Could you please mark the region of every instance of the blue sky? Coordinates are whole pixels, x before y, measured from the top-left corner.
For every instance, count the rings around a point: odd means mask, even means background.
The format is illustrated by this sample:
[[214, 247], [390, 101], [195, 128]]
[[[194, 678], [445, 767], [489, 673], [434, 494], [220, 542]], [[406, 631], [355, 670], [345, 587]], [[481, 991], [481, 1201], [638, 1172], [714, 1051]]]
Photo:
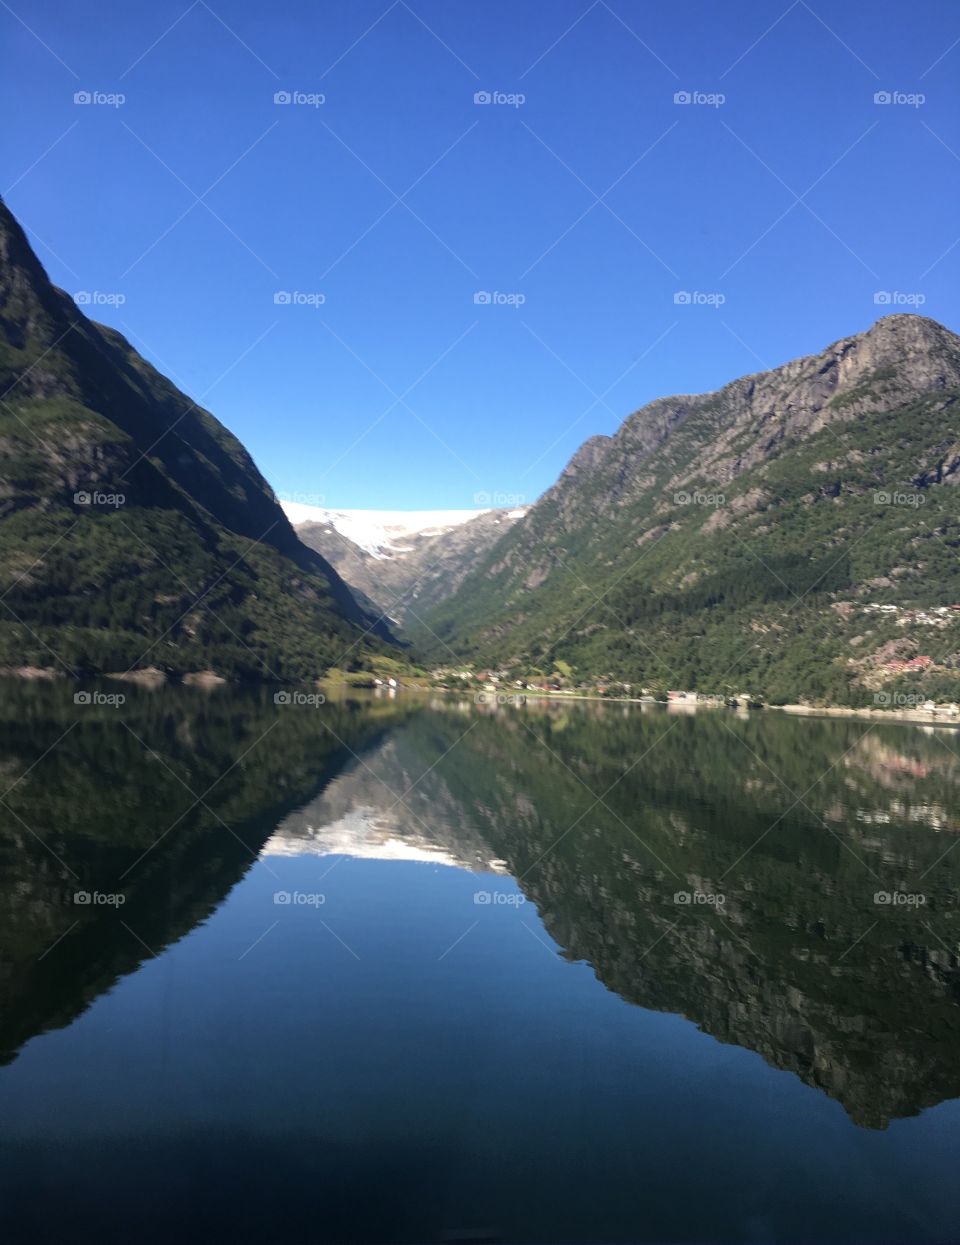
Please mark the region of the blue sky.
[[[653, 4], [611, 0], [485, 0], [274, 0], [157, 0], [152, 4], [17, 0], [0, 8], [6, 126], [0, 186], [56, 284], [92, 296], [87, 311], [124, 332], [144, 354], [239, 435], [279, 494], [333, 506], [423, 508], [534, 500], [588, 435], [612, 432], [627, 414], [658, 395], [706, 390], [857, 333], [886, 311], [918, 309], [960, 330], [960, 9], [950, 0], [905, 5], [882, 0]], [[75, 103], [76, 92], [97, 93], [99, 102]]]

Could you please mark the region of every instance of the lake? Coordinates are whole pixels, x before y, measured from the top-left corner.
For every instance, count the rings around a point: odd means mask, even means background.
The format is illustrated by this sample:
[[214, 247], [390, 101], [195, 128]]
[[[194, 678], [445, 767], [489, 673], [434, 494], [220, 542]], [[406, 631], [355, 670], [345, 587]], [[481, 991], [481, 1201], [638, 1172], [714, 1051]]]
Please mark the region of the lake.
[[303, 1242], [950, 1241], [960, 1237], [960, 786], [960, 734], [945, 728], [589, 702], [474, 703], [473, 698], [388, 696], [276, 705], [272, 692], [102, 687], [81, 705], [67, 686], [6, 684], [0, 700], [0, 1228], [5, 1242], [229, 1240]]

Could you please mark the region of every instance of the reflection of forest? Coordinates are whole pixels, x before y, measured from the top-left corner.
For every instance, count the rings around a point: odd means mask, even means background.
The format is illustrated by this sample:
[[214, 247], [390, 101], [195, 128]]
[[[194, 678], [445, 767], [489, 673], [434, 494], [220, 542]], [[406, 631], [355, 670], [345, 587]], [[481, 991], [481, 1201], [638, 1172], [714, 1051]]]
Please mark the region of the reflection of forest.
[[[7, 686], [0, 715], [0, 767], [5, 792], [0, 821], [0, 1063], [12, 1059], [23, 1042], [39, 1032], [68, 1024], [93, 1000], [152, 953], [157, 954], [209, 916], [250, 866], [278, 820], [311, 796], [408, 711], [394, 703], [328, 705], [322, 717], [312, 709], [276, 709], [268, 693], [217, 694], [127, 690], [124, 708], [77, 706], [64, 688]], [[125, 894], [122, 908], [75, 904], [77, 891]]]
[[[867, 727], [861, 722], [794, 720], [772, 715], [701, 714], [680, 718], [603, 706], [551, 707], [490, 712], [440, 768], [450, 798], [514, 874], [567, 956], [589, 962], [607, 988], [644, 1007], [682, 1013], [719, 1039], [748, 1047], [838, 1099], [856, 1122], [872, 1128], [960, 1094], [960, 967], [956, 903], [960, 880], [960, 838], [960, 759], [934, 735], [898, 726]], [[876, 891], [923, 892], [922, 909], [876, 905]], [[723, 910], [675, 904], [676, 891], [724, 894]], [[461, 713], [449, 712], [451, 737], [463, 730]], [[432, 724], [418, 718], [403, 735], [425, 733]], [[443, 744], [434, 736], [423, 745], [424, 759]]]
[[[960, 877], [958, 759], [934, 734], [899, 726], [715, 712], [686, 716], [591, 704], [479, 710], [447, 699], [426, 707], [399, 699], [281, 711], [258, 693], [132, 693], [123, 709], [75, 709], [68, 695], [54, 688], [23, 688], [8, 695], [0, 723], [0, 760], [6, 787], [0, 893], [0, 1048], [8, 1059], [34, 1033], [69, 1022], [95, 997], [146, 957], [143, 944], [157, 952], [210, 915], [263, 847], [434, 861], [479, 870], [509, 868], [568, 957], [588, 961], [606, 987], [644, 1007], [681, 1013], [720, 1039], [747, 1047], [835, 1097], [858, 1123], [874, 1128], [960, 1093], [960, 993], [956, 898]], [[125, 891], [128, 934], [114, 912], [74, 906], [73, 890]], [[923, 893], [922, 908], [875, 904], [876, 891]], [[677, 891], [723, 894], [723, 908], [675, 904]]]

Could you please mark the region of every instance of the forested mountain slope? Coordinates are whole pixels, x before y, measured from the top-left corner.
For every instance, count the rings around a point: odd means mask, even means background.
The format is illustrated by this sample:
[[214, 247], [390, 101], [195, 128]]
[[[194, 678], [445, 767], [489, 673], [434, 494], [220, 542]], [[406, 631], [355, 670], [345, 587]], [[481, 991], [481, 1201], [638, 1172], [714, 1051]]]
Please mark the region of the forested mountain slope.
[[334, 664], [353, 664], [386, 642], [328, 563], [299, 542], [264, 478], [239, 440], [145, 361], [118, 332], [88, 320], [69, 296], [51, 284], [18, 223], [0, 202], [0, 668], [36, 666], [77, 674], [156, 667], [173, 675], [207, 668], [231, 677], [312, 677]]
[[781, 701], [804, 695], [843, 701], [860, 699], [889, 678], [897, 662], [929, 657], [928, 668], [909, 681], [922, 689], [952, 685], [960, 642], [958, 614], [948, 608], [960, 602], [960, 491], [960, 338], [932, 320], [913, 315], [893, 315], [815, 355], [733, 382], [715, 393], [659, 399], [629, 417], [613, 437], [595, 436], [579, 449], [557, 482], [490, 551], [453, 597], [428, 614], [418, 640], [436, 661], [445, 662], [450, 650], [475, 661], [508, 668], [547, 671], [560, 659], [580, 673], [657, 686], [724, 692], [748, 689]]

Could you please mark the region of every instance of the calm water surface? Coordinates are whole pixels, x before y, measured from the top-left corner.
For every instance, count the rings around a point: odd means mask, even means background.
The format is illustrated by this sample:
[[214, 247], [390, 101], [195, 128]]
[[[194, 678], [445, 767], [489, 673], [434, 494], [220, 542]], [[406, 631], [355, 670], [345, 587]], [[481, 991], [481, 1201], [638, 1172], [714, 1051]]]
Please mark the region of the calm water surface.
[[0, 1193], [0, 1231], [5, 1242], [86, 1241], [954, 1241], [960, 1238], [960, 849], [960, 734], [938, 729], [703, 710], [695, 715], [591, 703], [507, 706], [407, 699], [277, 707], [268, 693], [125, 690], [125, 705], [74, 705], [72, 688], [6, 686], [0, 700]]

